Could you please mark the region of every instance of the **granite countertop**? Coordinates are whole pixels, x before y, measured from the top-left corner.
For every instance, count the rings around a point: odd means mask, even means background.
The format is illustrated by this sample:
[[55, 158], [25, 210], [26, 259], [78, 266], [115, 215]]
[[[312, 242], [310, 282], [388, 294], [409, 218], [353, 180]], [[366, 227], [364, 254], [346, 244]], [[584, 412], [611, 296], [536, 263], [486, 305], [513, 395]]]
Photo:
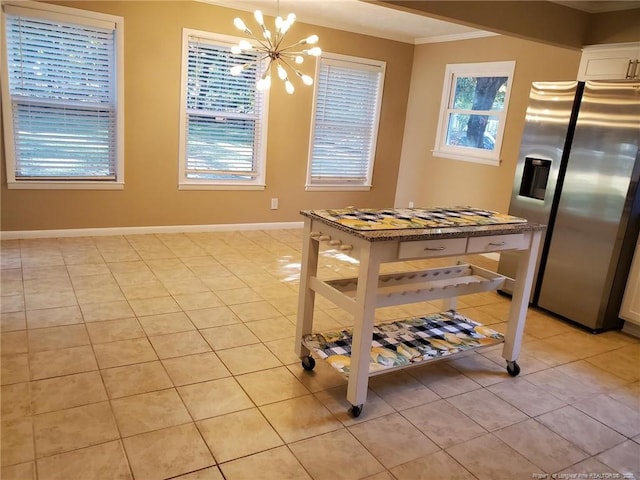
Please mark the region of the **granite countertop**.
[[[483, 224], [467, 225], [455, 225], [435, 227], [419, 228], [415, 226], [403, 227], [387, 227], [383, 229], [361, 229], [346, 225], [327, 217], [327, 212], [335, 212], [324, 210], [302, 210], [300, 214], [311, 219], [325, 224], [354, 236], [371, 242], [400, 240], [405, 241], [485, 236], [507, 234], [514, 234], [532, 231], [540, 231], [546, 229], [546, 225], [528, 222], [524, 219], [513, 217], [514, 223]], [[356, 211], [364, 211], [368, 214], [396, 212], [405, 214], [409, 211], [431, 212], [431, 209], [368, 209]], [[460, 210], [475, 210], [470, 207], [455, 207], [445, 209], [452, 212]], [[509, 217], [508, 215], [496, 214], [503, 217]], [[444, 210], [440, 208], [433, 208], [438, 211]]]

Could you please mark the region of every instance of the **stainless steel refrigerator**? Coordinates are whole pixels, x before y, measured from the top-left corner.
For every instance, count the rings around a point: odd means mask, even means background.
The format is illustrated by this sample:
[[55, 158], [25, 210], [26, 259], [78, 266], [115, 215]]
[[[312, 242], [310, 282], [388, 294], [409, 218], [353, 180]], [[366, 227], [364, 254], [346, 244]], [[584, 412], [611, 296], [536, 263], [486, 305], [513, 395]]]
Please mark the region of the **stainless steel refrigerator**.
[[[637, 187], [640, 174], [640, 82], [636, 81], [536, 82], [532, 85], [511, 200], [509, 213], [532, 221], [548, 225], [540, 252], [532, 294], [533, 304], [582, 325], [595, 332], [622, 327], [623, 322], [619, 317], [619, 311], [640, 225], [640, 194]], [[502, 254], [498, 271], [512, 278], [515, 273], [514, 255]]]

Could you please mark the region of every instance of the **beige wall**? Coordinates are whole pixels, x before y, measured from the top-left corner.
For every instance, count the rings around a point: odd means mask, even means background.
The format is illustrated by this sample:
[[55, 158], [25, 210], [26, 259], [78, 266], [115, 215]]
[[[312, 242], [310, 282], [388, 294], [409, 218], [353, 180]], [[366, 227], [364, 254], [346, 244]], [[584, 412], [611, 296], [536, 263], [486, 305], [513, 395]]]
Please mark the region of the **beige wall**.
[[[265, 191], [181, 191], [177, 190], [181, 33], [183, 27], [234, 35], [239, 33], [233, 26], [233, 17], [240, 16], [249, 23], [253, 21], [251, 14], [197, 2], [89, 2], [58, 2], [59, 4], [123, 16], [125, 22], [125, 189], [118, 191], [7, 190], [5, 175], [4, 154], [2, 159], [1, 231], [110, 227], [213, 224], [300, 221], [299, 210], [338, 207], [349, 205], [380, 207], [393, 205], [401, 149], [414, 46], [407, 44], [302, 24], [295, 24], [290, 33], [293, 41], [317, 32], [324, 51], [384, 60], [387, 64], [384, 93], [373, 181], [374, 187], [370, 192], [305, 192], [305, 185], [312, 98], [312, 89], [301, 85], [293, 96], [287, 95], [276, 80], [270, 92], [266, 186]], [[279, 198], [279, 210], [270, 210], [270, 200], [273, 196]]]
[[375, 2], [390, 8], [408, 11], [418, 14], [518, 38], [530, 40], [551, 45], [578, 49], [586, 45], [640, 41], [640, 3], [637, 8], [603, 13], [589, 13], [549, 1], [514, 0], [485, 1], [465, 0], [447, 1], [393, 0], [380, 0]]
[[583, 45], [588, 45], [614, 43], [635, 42], [640, 41], [640, 8], [635, 9], [600, 13], [592, 15]]
[[444, 1], [396, 0], [381, 0], [388, 7], [409, 11], [431, 17], [497, 33], [536, 41], [549, 44], [579, 48], [584, 44], [584, 39], [591, 16], [585, 12], [548, 1], [514, 0], [481, 1], [469, 0]]
[[[405, 208], [411, 200], [418, 206], [441, 206], [468, 205], [502, 211], [508, 211], [509, 202], [531, 81], [575, 80], [581, 52], [508, 37], [490, 37], [482, 39], [422, 45], [416, 47], [402, 154], [395, 205]], [[502, 148], [502, 163], [498, 167], [434, 157], [431, 153], [434, 147], [445, 69], [448, 63], [462, 63], [515, 60], [516, 64]]]

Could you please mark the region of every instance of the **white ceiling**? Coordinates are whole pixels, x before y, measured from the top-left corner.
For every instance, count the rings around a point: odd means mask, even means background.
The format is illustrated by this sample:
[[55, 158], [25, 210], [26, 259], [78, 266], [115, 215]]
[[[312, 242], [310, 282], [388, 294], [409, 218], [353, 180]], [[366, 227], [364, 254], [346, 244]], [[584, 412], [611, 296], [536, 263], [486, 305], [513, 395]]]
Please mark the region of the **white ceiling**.
[[[495, 34], [468, 27], [357, 0], [199, 0], [204, 2], [245, 11], [252, 12], [257, 9], [262, 10], [265, 15], [274, 16], [278, 14], [284, 17], [291, 12], [295, 13], [298, 21], [368, 35], [414, 44], [431, 43], [489, 36]], [[576, 1], [555, 1], [560, 4], [592, 13], [633, 8], [638, 8], [639, 4], [638, 0], [628, 1], [593, 1], [580, 0]], [[248, 16], [244, 20], [250, 26], [255, 22]]]

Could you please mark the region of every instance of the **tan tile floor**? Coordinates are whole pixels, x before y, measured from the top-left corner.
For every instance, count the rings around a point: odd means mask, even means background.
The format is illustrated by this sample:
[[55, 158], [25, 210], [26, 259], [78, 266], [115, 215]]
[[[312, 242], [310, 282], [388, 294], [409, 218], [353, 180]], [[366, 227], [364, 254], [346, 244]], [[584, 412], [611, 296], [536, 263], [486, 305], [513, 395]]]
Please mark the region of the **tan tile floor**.
[[[557, 473], [577, 478], [640, 478], [640, 341], [617, 331], [596, 336], [530, 308], [520, 357], [521, 375], [513, 379], [505, 373], [500, 347], [373, 378], [363, 414], [357, 420], [347, 415], [346, 382], [322, 361], [311, 374], [303, 370], [294, 351], [301, 230], [275, 230], [2, 241], [1, 378], [2, 480], [95, 480], [180, 478], [185, 480], [304, 479], [457, 479], [524, 480]], [[492, 292], [460, 298], [458, 310], [503, 332], [510, 300]], [[336, 328], [350, 324], [350, 316], [324, 299], [318, 297], [315, 316], [316, 328]], [[438, 301], [378, 309], [376, 319], [381, 321], [438, 311]], [[357, 266], [324, 249], [320, 271], [325, 277], [352, 276]], [[423, 268], [437, 261], [384, 265], [384, 272]], [[490, 268], [496, 267], [484, 257], [476, 258]]]

